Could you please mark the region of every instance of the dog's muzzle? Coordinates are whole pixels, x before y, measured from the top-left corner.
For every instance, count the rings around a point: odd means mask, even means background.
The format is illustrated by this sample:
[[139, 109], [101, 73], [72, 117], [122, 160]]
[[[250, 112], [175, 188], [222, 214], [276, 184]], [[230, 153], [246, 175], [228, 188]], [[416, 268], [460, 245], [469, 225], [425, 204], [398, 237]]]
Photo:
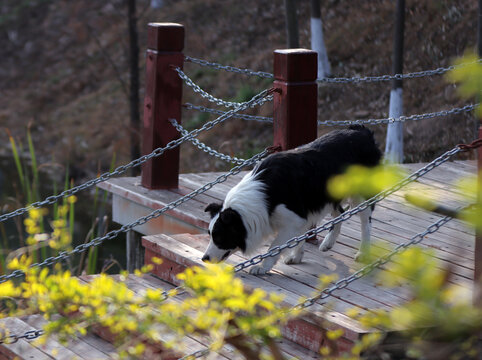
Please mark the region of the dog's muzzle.
[[205, 262], [217, 263], [226, 259], [231, 253], [231, 251], [227, 251], [222, 255], [221, 259], [214, 258], [211, 258], [211, 256], [206, 254], [202, 257], [202, 261]]

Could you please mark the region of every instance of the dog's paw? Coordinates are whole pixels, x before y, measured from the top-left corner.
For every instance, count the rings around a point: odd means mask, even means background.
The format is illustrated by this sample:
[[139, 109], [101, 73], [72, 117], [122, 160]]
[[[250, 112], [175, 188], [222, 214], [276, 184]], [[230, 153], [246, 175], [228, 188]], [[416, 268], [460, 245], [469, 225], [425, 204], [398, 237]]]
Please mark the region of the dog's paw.
[[359, 251], [355, 254], [354, 259], [355, 261], [363, 263], [368, 263], [370, 259], [370, 256], [368, 252], [364, 251], [365, 252]]
[[336, 236], [334, 236], [331, 232], [327, 234], [327, 235], [322, 242], [319, 247], [319, 250], [323, 252], [325, 252], [331, 249], [335, 243], [336, 241]]
[[302, 251], [299, 252], [294, 254], [290, 254], [286, 256], [283, 260], [284, 263], [287, 264], [297, 264], [301, 263], [303, 256], [304, 252]]
[[271, 269], [270, 268], [268, 269], [264, 267], [261, 265], [255, 265], [250, 268], [249, 273], [255, 275], [264, 275], [268, 273]]

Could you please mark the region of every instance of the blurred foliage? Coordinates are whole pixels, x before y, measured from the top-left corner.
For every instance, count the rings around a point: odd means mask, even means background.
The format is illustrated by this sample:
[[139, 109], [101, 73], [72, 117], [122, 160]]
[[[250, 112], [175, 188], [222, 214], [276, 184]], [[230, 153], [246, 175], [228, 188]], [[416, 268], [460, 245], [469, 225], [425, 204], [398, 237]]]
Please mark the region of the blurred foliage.
[[[71, 235], [67, 221], [70, 208], [68, 204], [58, 207], [62, 218], [52, 223], [52, 233], [41, 233], [40, 224], [45, 211], [37, 209], [31, 210], [25, 224], [29, 237], [29, 245], [20, 252], [12, 253], [7, 266], [9, 270], [22, 270], [25, 274], [25, 280], [21, 282], [9, 280], [0, 284], [1, 316], [22, 316], [41, 313], [48, 322], [44, 327], [45, 335], [39, 338], [38, 342], [45, 343], [52, 334], [64, 342], [76, 336], [83, 335], [99, 326], [114, 334], [119, 358], [138, 358], [152, 355], [152, 351], [159, 351], [159, 346], [181, 350], [185, 334], [209, 337], [212, 350], [217, 350], [226, 343], [235, 347], [248, 359], [280, 359], [280, 352], [274, 340], [281, 336], [280, 325], [299, 313], [295, 311], [289, 312], [282, 304], [282, 296], [259, 289], [248, 290], [239, 278], [235, 278], [233, 268], [226, 265], [208, 265], [204, 268], [192, 268], [179, 275], [191, 296], [179, 301], [169, 301], [160, 289], [148, 289], [142, 293], [135, 293], [127, 287], [128, 273], [124, 271], [118, 279], [101, 274], [87, 283], [73, 276], [69, 270], [65, 270], [57, 263], [52, 270], [48, 268], [30, 267], [34, 260], [32, 252], [36, 243], [41, 242], [55, 251], [71, 251]], [[153, 264], [135, 271], [135, 276], [141, 276], [152, 269]], [[8, 329], [3, 329], [4, 337], [9, 336]], [[153, 262], [157, 264], [162, 262], [154, 257]], [[67, 203], [76, 202], [72, 196]], [[169, 295], [177, 294], [174, 289]], [[166, 341], [168, 333], [171, 340]], [[266, 345], [271, 352], [266, 352]]]
[[401, 168], [394, 165], [381, 165], [371, 168], [358, 165], [353, 165], [348, 168], [345, 173], [334, 176], [328, 181], [327, 186], [328, 191], [332, 197], [339, 200], [351, 196], [361, 196], [365, 198], [369, 198], [382, 191], [392, 186], [404, 178], [407, 174]]
[[[449, 359], [468, 359], [477, 358], [481, 353], [480, 345], [475, 341], [482, 330], [482, 309], [473, 305], [471, 290], [461, 285], [457, 285], [451, 277], [451, 269], [443, 266], [441, 262], [435, 257], [433, 252], [414, 247], [397, 255], [387, 266], [386, 271], [380, 272], [377, 280], [383, 287], [395, 287], [403, 284], [408, 286], [412, 299], [400, 306], [394, 307], [390, 311], [378, 310], [361, 315], [353, 313], [349, 314], [367, 327], [379, 329], [379, 341], [365, 351], [364, 356], [368, 358]], [[388, 342], [389, 334], [393, 336]]]
[[[482, 63], [478, 61], [478, 57], [474, 54], [467, 54], [467, 55], [455, 61], [453, 65], [460, 66], [447, 73], [447, 78], [449, 81], [458, 83], [457, 91], [462, 98], [475, 98], [478, 102], [481, 98], [482, 84]], [[481, 109], [479, 104], [476, 112], [479, 117], [482, 117]]]

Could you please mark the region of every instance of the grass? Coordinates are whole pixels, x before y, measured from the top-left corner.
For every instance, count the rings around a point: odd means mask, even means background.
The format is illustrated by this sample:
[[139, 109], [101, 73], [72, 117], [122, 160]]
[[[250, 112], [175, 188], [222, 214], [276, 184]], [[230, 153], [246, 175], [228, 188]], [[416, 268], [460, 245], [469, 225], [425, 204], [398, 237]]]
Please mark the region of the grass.
[[[21, 141], [15, 139], [8, 130], [7, 130], [17, 177], [17, 181], [13, 183], [15, 194], [12, 200], [14, 208], [20, 208], [32, 203], [42, 200], [40, 192], [42, 183], [39, 172], [40, 167], [38, 163], [33, 140], [31, 135], [30, 126], [28, 126], [26, 139], [28, 149], [24, 152], [24, 146]], [[75, 197], [63, 199], [53, 204], [50, 215], [43, 212], [42, 218], [39, 224], [39, 232], [44, 233], [54, 221], [63, 220], [67, 225], [70, 236], [74, 239], [76, 212]], [[107, 232], [107, 217], [105, 213], [107, 198], [107, 193], [96, 188], [93, 201], [91, 225], [85, 238], [85, 243]], [[31, 251], [35, 262], [40, 262], [50, 256], [56, 256], [56, 252], [41, 242], [35, 243], [25, 243], [24, 216], [18, 216], [13, 218], [18, 238], [15, 254]], [[98, 258], [98, 247], [89, 248], [88, 254], [82, 254], [79, 261], [74, 264], [69, 263], [71, 270], [76, 269], [79, 275], [83, 273], [91, 274], [96, 273]], [[0, 239], [3, 249], [0, 253], [0, 272], [5, 272], [6, 257], [9, 252], [8, 234], [5, 225], [0, 222]], [[64, 177], [63, 190], [67, 190], [75, 185], [70, 177], [67, 165]], [[58, 195], [59, 186], [56, 181], [52, 180], [53, 195]], [[115, 168], [115, 155], [111, 163], [111, 171]], [[62, 211], [61, 204], [68, 208], [68, 212]]]

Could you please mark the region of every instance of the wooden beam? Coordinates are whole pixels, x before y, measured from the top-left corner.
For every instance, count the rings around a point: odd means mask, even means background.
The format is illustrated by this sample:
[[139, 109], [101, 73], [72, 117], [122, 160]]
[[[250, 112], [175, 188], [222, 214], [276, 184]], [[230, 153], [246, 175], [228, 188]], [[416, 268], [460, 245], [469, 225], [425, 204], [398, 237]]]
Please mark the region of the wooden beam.
[[[142, 148], [142, 154], [148, 154], [158, 147], [164, 147], [171, 141], [178, 138], [179, 134], [169, 121], [169, 119], [176, 119], [179, 124], [181, 120], [182, 88], [182, 81], [173, 67], [183, 68], [184, 57], [182, 52], [184, 45], [184, 25], [172, 23], [149, 23], [148, 28], [146, 67], [146, 82], [145, 89]], [[145, 163], [142, 168], [142, 185], [150, 189], [165, 189], [178, 187], [179, 164], [179, 146], [177, 148], [164, 152], [164, 154]]]
[[273, 103], [274, 109], [274, 135], [273, 146], [281, 145], [283, 150], [294, 148], [312, 141], [317, 137], [317, 66], [317, 53], [311, 50], [301, 49], [292, 49], [288, 50], [274, 50], [274, 73], [275, 79], [274, 84], [275, 90]]

